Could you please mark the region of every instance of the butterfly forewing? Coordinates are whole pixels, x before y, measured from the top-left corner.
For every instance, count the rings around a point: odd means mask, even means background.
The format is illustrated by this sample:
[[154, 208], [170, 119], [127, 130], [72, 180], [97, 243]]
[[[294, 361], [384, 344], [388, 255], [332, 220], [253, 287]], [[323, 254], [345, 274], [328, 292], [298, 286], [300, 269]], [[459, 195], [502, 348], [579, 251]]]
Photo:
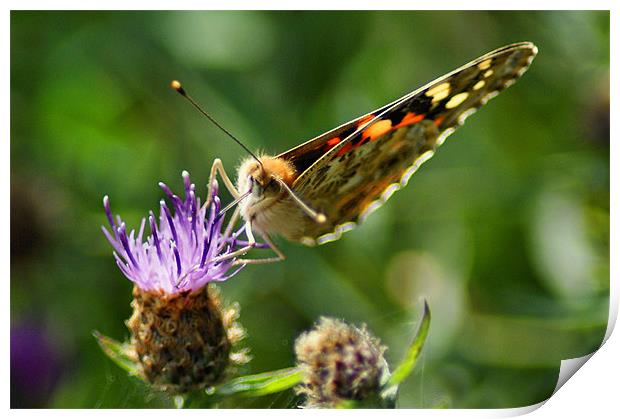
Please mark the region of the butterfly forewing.
[[327, 216], [328, 222], [321, 224], [309, 221], [305, 227], [307, 244], [316, 241], [320, 243], [337, 239], [341, 233], [386, 201], [393, 192], [405, 185], [412, 173], [425, 161], [433, 155], [435, 149], [472, 113], [501, 91], [515, 82], [527, 69], [537, 52], [536, 47], [530, 43], [521, 43], [504, 47], [487, 54], [409, 94], [377, 110], [339, 127], [279, 156], [293, 162], [300, 174], [292, 186], [296, 192], [310, 205]]
[[298, 173], [302, 173], [324, 156], [344, 139], [352, 135], [361, 127], [373, 119], [377, 113], [387, 109], [392, 105], [390, 104], [374, 112], [359, 117], [302, 144], [277, 156], [293, 163]]

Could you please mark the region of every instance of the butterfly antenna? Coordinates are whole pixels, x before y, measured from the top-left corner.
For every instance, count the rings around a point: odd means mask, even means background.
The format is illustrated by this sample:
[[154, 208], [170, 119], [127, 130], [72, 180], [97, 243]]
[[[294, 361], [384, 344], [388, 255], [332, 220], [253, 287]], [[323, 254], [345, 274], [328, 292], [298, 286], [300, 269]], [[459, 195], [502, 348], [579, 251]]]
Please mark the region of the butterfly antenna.
[[229, 204], [219, 211], [216, 218], [220, 218], [222, 216], [229, 210], [240, 202], [247, 197], [252, 193], [252, 190], [250, 190], [245, 193], [241, 195], [236, 199], [229, 203]]
[[290, 188], [283, 180], [279, 178], [274, 178], [287, 192], [299, 206], [304, 212], [312, 218], [319, 224], [325, 223], [327, 219], [325, 215], [316, 211], [311, 208], [300, 199]]
[[238, 139], [231, 133], [221, 125], [209, 114], [190, 96], [187, 93], [179, 81], [173, 80], [170, 85], [175, 90], [189, 101], [197, 110], [211, 121], [215, 125], [232, 139], [238, 144], [260, 164], [261, 168], [263, 167], [261, 160], [247, 147]]

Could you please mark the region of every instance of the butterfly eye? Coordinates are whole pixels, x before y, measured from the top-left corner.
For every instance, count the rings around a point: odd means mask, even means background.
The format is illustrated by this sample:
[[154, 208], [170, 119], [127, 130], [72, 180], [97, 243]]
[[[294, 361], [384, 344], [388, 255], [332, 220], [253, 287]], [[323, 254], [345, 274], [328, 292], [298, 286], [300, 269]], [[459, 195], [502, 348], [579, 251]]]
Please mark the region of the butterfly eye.
[[279, 187], [279, 185], [277, 181], [275, 179], [271, 178], [265, 187], [265, 190], [269, 190], [272, 191]]

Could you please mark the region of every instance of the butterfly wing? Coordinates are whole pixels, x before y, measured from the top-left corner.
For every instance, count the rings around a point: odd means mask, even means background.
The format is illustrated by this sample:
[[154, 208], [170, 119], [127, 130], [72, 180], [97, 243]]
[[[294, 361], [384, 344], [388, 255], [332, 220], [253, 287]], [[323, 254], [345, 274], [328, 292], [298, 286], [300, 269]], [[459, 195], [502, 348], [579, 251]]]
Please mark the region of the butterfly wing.
[[279, 158], [286, 159], [294, 165], [297, 173], [303, 173], [335, 146], [339, 144], [341, 140], [350, 136], [372, 119], [380, 112], [387, 109], [393, 104], [389, 104], [378, 110], [359, 117], [306, 142], [277, 156]]
[[392, 103], [342, 126], [281, 155], [299, 165], [302, 170], [292, 187], [310, 206], [326, 215], [328, 222], [321, 224], [308, 220], [304, 228], [304, 237], [301, 241], [308, 244], [332, 241], [361, 221], [371, 212], [380, 206], [397, 190], [404, 186], [418, 167], [432, 156], [435, 150], [465, 119], [497, 94], [514, 83], [527, 70], [538, 50], [532, 43], [524, 42], [497, 49], [399, 99]]

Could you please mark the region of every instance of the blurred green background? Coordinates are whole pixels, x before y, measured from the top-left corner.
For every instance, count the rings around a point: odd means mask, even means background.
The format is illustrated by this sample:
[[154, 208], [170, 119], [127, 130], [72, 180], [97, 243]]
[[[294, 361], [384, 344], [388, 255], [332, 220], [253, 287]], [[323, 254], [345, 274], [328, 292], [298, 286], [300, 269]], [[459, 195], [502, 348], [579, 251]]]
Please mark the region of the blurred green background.
[[[231, 174], [244, 153], [167, 86], [176, 77], [223, 124], [252, 148], [276, 153], [382, 105], [497, 47], [524, 39], [537, 43], [540, 53], [522, 80], [468, 120], [408, 184], [361, 226], [338, 241], [315, 249], [279, 241], [288, 258], [284, 263], [250, 267], [221, 287], [225, 298], [240, 302], [253, 358], [245, 374], [292, 366], [294, 338], [323, 314], [365, 324], [389, 346], [388, 361], [393, 365], [401, 358], [420, 317], [423, 297], [428, 299], [433, 315], [429, 339], [420, 364], [401, 390], [400, 407], [492, 408], [525, 406], [548, 398], [556, 384], [560, 360], [584, 355], [600, 346], [607, 324], [609, 288], [609, 12], [11, 12], [11, 407], [171, 407], [171, 400], [128, 377], [101, 353], [91, 333], [95, 329], [120, 340], [129, 334], [123, 323], [130, 315], [131, 283], [118, 271], [99, 226], [106, 223], [100, 200], [109, 193], [113, 209], [133, 227], [163, 197], [158, 180], [181, 189], [181, 171], [187, 169], [204, 194], [211, 160], [220, 156]], [[297, 402], [292, 391], [235, 403], [245, 407], [286, 407]]]

